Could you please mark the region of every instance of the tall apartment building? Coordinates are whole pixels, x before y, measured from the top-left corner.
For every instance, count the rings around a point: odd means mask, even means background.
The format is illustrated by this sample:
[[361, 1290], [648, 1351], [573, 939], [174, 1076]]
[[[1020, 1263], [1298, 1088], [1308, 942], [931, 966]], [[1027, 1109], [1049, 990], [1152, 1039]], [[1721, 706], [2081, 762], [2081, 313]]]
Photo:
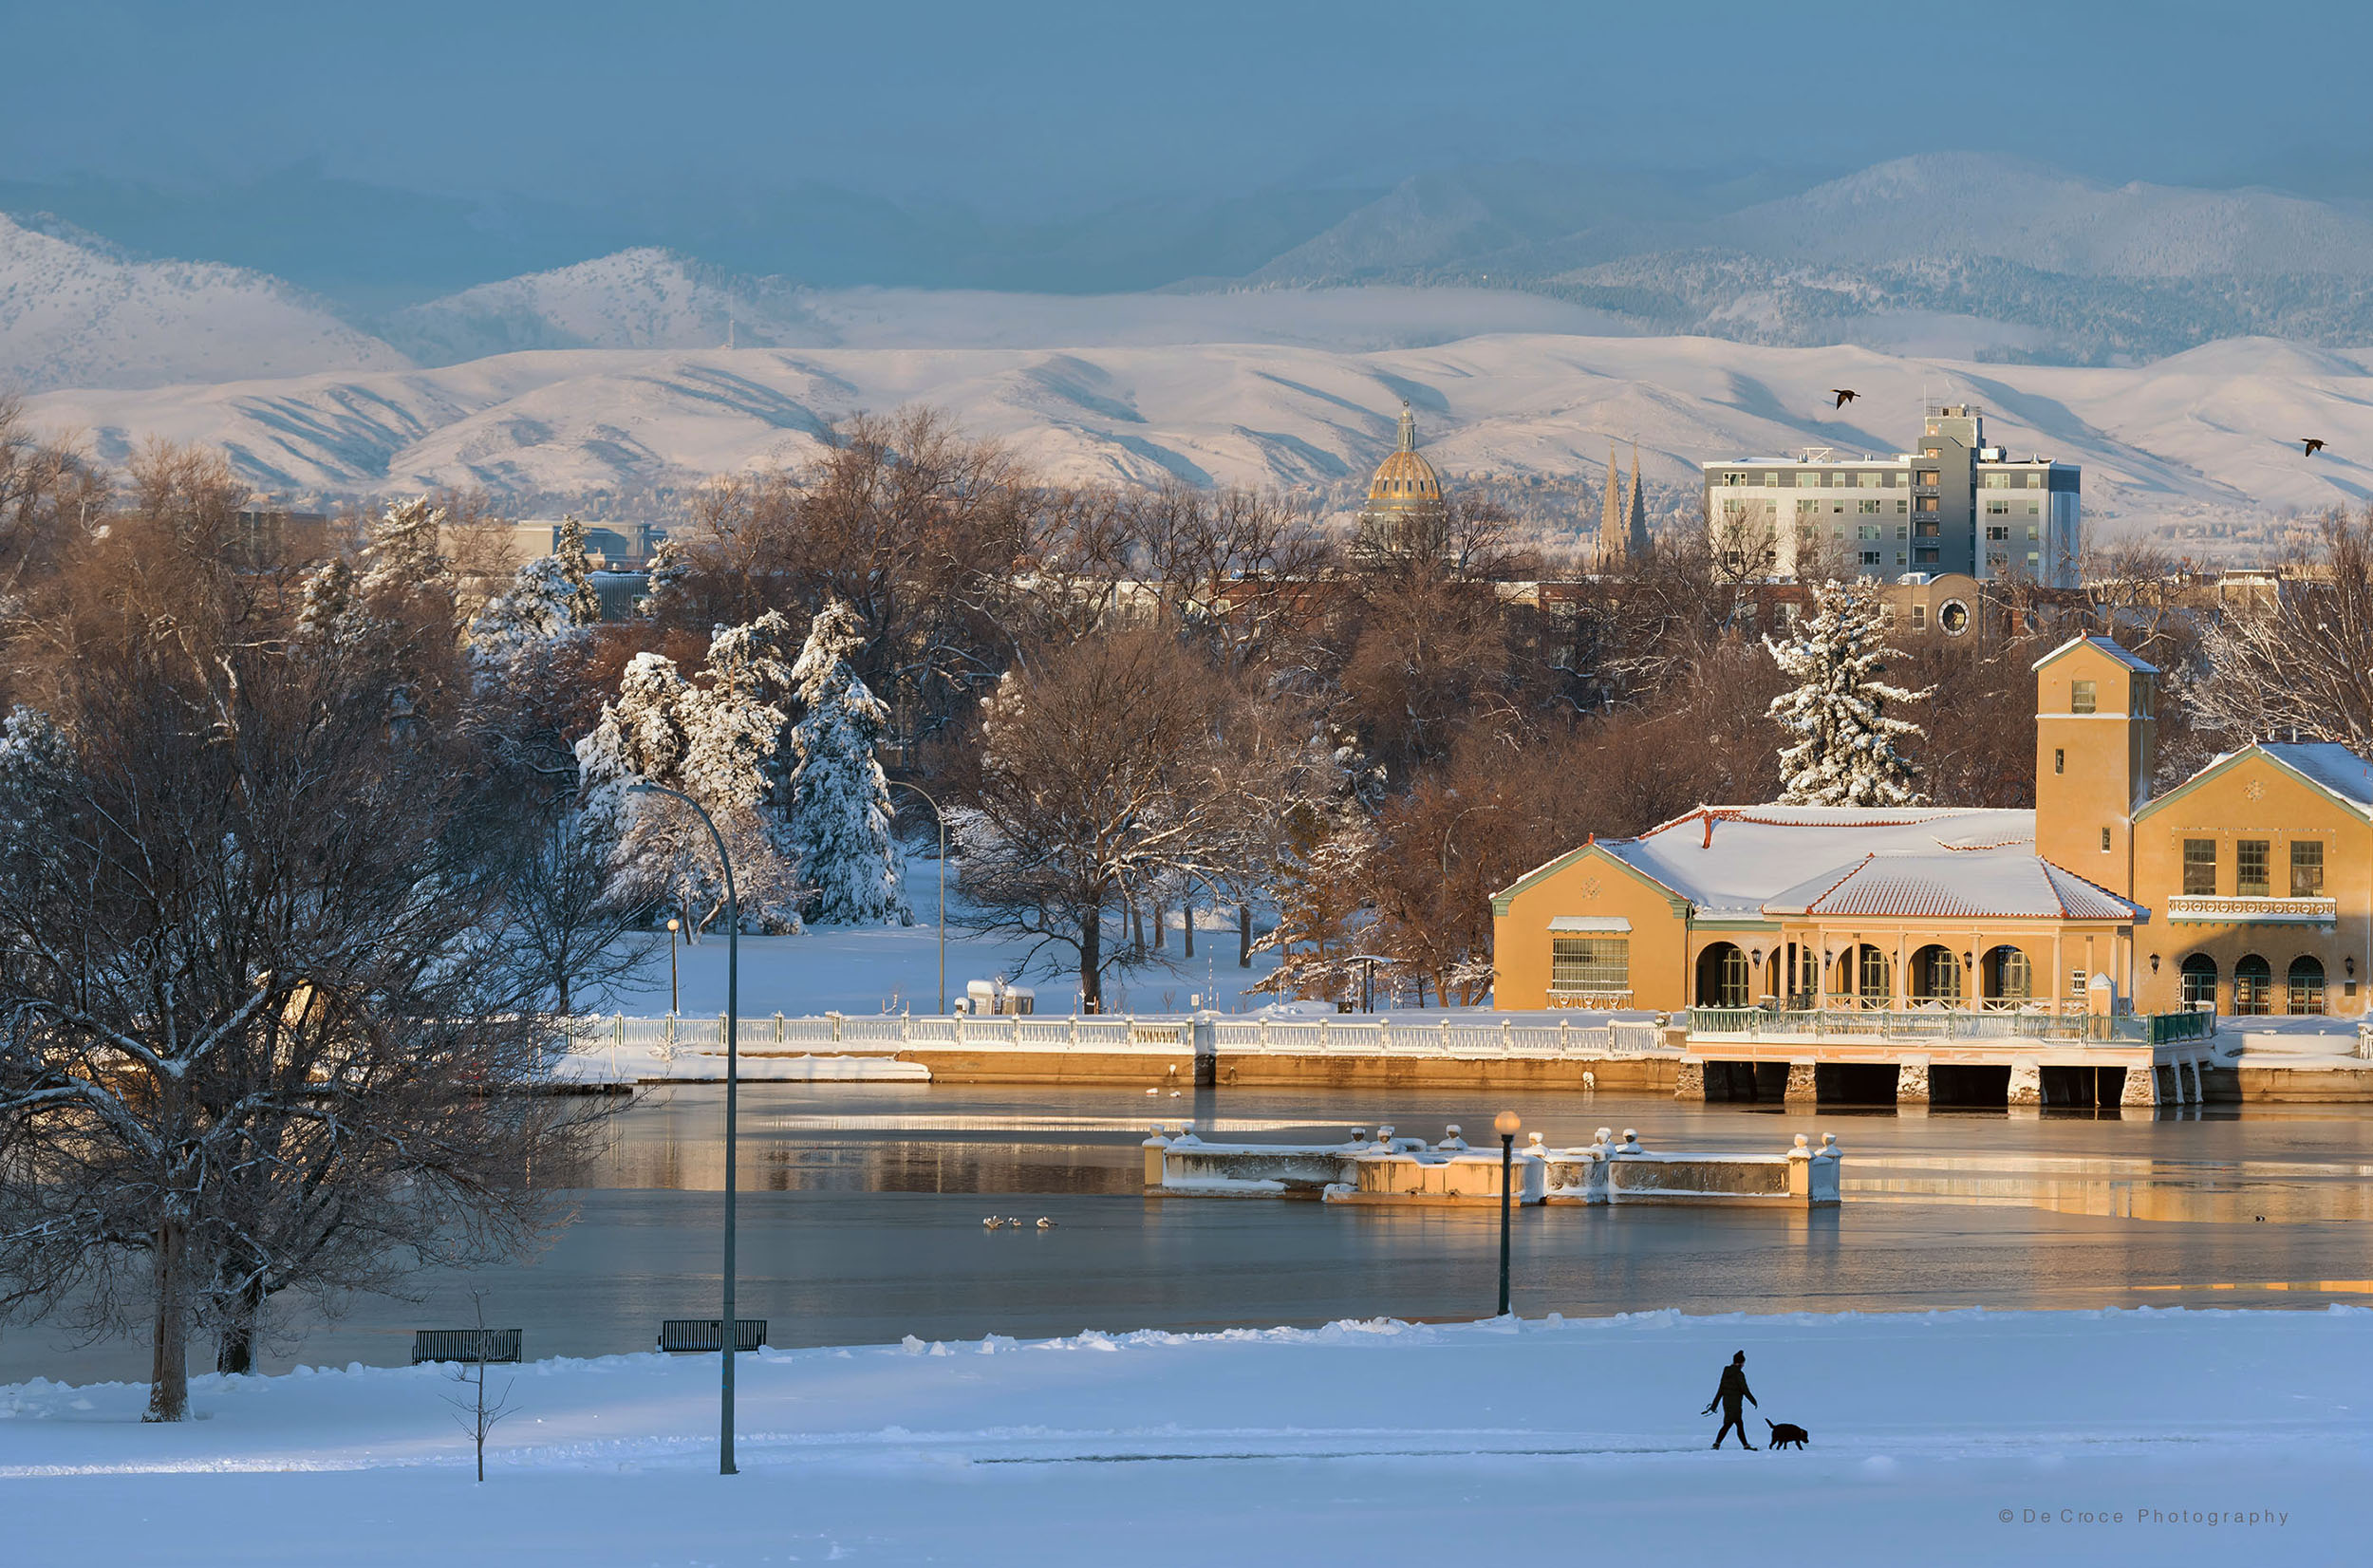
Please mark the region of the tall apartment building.
[[1823, 448], [1783, 458], [1736, 458], [1702, 463], [1706, 515], [1715, 547], [1731, 569], [1791, 579], [1807, 570], [1896, 581], [1912, 574], [1961, 572], [1985, 580], [2022, 576], [2051, 588], [2076, 588], [2081, 542], [2081, 468], [2041, 457], [2016, 457], [1985, 442], [1981, 411], [1971, 404], [1928, 403], [1918, 451], [1886, 457], [1841, 457]]

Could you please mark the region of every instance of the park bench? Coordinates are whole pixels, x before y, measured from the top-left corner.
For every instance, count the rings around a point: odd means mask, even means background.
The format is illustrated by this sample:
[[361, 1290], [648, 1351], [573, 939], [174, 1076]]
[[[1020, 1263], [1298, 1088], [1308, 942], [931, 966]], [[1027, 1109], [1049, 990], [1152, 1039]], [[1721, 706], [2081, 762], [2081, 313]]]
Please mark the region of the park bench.
[[468, 1364], [517, 1362], [522, 1359], [522, 1329], [496, 1329], [417, 1330], [411, 1361], [416, 1365], [430, 1362], [453, 1362]]
[[[721, 1319], [669, 1319], [663, 1322], [658, 1340], [659, 1350], [671, 1353], [718, 1353], [723, 1336]], [[766, 1346], [767, 1320], [736, 1317], [737, 1351], [752, 1352]]]

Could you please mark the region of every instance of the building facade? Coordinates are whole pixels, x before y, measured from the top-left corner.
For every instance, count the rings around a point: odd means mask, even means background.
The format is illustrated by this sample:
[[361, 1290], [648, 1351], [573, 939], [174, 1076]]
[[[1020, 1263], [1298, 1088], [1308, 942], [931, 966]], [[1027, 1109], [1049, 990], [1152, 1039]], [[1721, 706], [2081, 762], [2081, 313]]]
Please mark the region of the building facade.
[[1494, 896], [1495, 1005], [1501, 1008], [1925, 1007], [2171, 1013], [2200, 1006], [2236, 1014], [2364, 1014], [2361, 983], [2373, 969], [2373, 764], [2332, 744], [2256, 744], [2218, 758], [2178, 786], [2152, 797], [2157, 670], [2105, 638], [2076, 637], [2037, 662], [2036, 809], [1707, 807], [1631, 839], [1588, 841]]
[[2051, 588], [2076, 588], [2082, 545], [2081, 469], [2036, 455], [2022, 458], [1985, 442], [1982, 411], [1970, 404], [1932, 403], [1926, 407], [1918, 451], [1883, 457], [1841, 457], [1829, 449], [1812, 449], [1785, 458], [1733, 458], [1701, 464], [1708, 526], [1728, 569], [1769, 576], [1860, 575], [1890, 582], [1913, 573], [1961, 573], [1986, 581], [2019, 575]]

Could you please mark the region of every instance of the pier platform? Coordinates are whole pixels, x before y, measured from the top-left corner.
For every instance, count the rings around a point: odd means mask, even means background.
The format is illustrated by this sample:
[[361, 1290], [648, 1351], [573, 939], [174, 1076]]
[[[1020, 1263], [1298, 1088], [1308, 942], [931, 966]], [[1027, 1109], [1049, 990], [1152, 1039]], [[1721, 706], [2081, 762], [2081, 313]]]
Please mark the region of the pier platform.
[[1699, 1008], [1687, 1011], [1674, 1091], [1675, 1098], [1871, 1105], [1919, 1103], [1965, 1106], [2175, 1106], [2239, 1096], [2232, 1073], [2217, 1055], [2214, 1014], [2156, 1015], [2052, 1014], [2039, 1011]]

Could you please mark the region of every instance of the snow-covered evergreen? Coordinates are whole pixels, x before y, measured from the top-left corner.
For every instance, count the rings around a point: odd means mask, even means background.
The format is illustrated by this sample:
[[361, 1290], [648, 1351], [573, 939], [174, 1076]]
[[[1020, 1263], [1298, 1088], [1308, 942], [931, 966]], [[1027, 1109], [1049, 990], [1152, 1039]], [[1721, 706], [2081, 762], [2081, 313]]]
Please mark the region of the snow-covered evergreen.
[[505, 592], [489, 600], [470, 625], [471, 647], [483, 658], [499, 658], [526, 644], [549, 640], [600, 622], [600, 598], [591, 582], [591, 570], [582, 524], [571, 515], [564, 520], [554, 552], [520, 566]]
[[1925, 736], [1918, 724], [1886, 715], [1885, 704], [1923, 701], [1934, 689], [1914, 692], [1885, 682], [1886, 660], [1905, 656], [1884, 645], [1878, 596], [1865, 584], [1847, 586], [1832, 582], [1815, 588], [1815, 610], [1784, 644], [1765, 637], [1766, 649], [1797, 685], [1772, 701], [1768, 711], [1797, 739], [1779, 753], [1785, 803], [1879, 807], [1917, 804], [1926, 798], [1915, 787], [1920, 770], [1897, 750], [1900, 737]]
[[892, 832], [888, 786], [874, 751], [891, 717], [888, 706], [868, 688], [848, 661], [865, 643], [862, 622], [849, 605], [833, 600], [815, 616], [792, 675], [803, 712], [791, 733], [791, 845], [805, 879], [813, 889], [811, 919], [823, 924], [912, 924], [904, 892], [904, 857]]
[[425, 495], [392, 504], [372, 525], [364, 552], [365, 567], [359, 583], [360, 597], [367, 607], [390, 598], [407, 600], [428, 593], [440, 593], [450, 601], [454, 585], [452, 563], [441, 551], [441, 533], [450, 517]]
[[780, 660], [766, 651], [788, 627], [773, 614], [751, 626], [716, 630], [704, 687], [687, 681], [671, 660], [655, 653], [638, 654], [624, 673], [618, 697], [575, 748], [588, 813], [606, 817], [618, 832], [620, 876], [635, 894], [678, 908], [698, 929], [722, 911], [725, 885], [707, 833], [691, 814], [664, 797], [630, 794], [626, 787], [639, 778], [684, 792], [709, 812], [731, 854], [745, 926], [770, 932], [796, 931], [801, 889], [794, 860], [788, 855], [778, 800], [783, 711], [773, 700]]

